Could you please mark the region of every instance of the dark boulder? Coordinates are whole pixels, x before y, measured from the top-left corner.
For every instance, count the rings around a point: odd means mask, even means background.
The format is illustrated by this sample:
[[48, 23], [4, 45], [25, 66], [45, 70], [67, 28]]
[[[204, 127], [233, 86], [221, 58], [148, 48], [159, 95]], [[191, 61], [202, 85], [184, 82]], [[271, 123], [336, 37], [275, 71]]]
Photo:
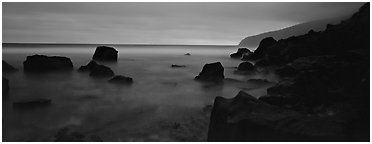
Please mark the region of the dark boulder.
[[254, 56], [253, 59], [259, 59], [264, 57], [266, 53], [268, 48], [271, 46], [272, 46], [278, 42], [273, 38], [271, 37], [266, 37], [268, 38], [264, 38], [263, 41], [262, 39], [258, 47], [254, 52]]
[[245, 48], [239, 48], [237, 52], [230, 55], [231, 58], [235, 58], [240, 59], [243, 57], [241, 56], [248, 55], [252, 54], [252, 53], [249, 49]]
[[9, 80], [3, 77], [2, 80], [2, 88], [3, 100], [6, 99], [8, 99], [9, 95]]
[[231, 56], [229, 57], [238, 59], [242, 58], [242, 54], [240, 53], [233, 53], [229, 55]]
[[345, 141], [346, 137], [345, 127], [336, 120], [330, 118], [304, 114], [291, 110], [272, 105], [265, 103], [246, 93], [240, 91], [238, 95], [231, 99], [226, 99], [222, 97], [216, 97], [211, 115], [207, 141], [215, 141], [219, 142], [230, 141], [261, 142], [303, 141]]
[[81, 72], [87, 71], [91, 73], [89, 75], [92, 77], [102, 78], [106, 77], [110, 77], [114, 76], [114, 73], [109, 67], [102, 65], [97, 64], [94, 60], [90, 61], [86, 66], [82, 66], [77, 70]]
[[179, 68], [186, 67], [186, 65], [182, 65], [172, 64], [171, 67], [174, 68]]
[[221, 82], [224, 78], [224, 68], [220, 62], [214, 62], [216, 63], [212, 63], [206, 64], [204, 65], [202, 70], [199, 74], [199, 75], [195, 77], [195, 80], [205, 81], [216, 82]]
[[34, 108], [38, 107], [49, 106], [51, 103], [51, 99], [39, 98], [35, 99], [24, 100], [13, 102], [13, 107], [18, 108]]
[[110, 83], [119, 84], [131, 84], [133, 83], [133, 79], [131, 77], [127, 77], [119, 75], [115, 76], [111, 79], [107, 81]]
[[98, 46], [95, 51], [95, 52], [93, 56], [93, 60], [102, 61], [115, 61], [116, 63], [118, 56], [118, 51], [112, 47], [104, 46]]
[[186, 53], [185, 55], [190, 56], [191, 54], [190, 53]]
[[63, 71], [72, 70], [73, 68], [73, 64], [70, 59], [66, 57], [54, 56], [36, 55], [32, 55], [34, 56], [27, 56], [26, 61], [23, 62], [25, 72], [42, 72], [59, 71]]
[[108, 67], [103, 65], [98, 65], [94, 67], [90, 72], [89, 76], [93, 77], [102, 78], [110, 77], [114, 76], [114, 72]]
[[241, 63], [240, 63], [237, 69], [237, 70], [242, 71], [249, 71], [254, 70], [254, 68], [253, 64], [252, 64], [249, 62], [243, 62]]
[[5, 61], [3, 59], [2, 64], [2, 69], [3, 73], [12, 72], [17, 71], [17, 69], [12, 66]]

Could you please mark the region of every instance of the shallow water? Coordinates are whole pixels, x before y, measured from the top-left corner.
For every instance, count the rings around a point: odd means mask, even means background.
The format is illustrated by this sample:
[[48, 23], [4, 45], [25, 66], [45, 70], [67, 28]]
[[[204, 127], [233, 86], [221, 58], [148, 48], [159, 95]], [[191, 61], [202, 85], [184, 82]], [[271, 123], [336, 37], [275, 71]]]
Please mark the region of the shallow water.
[[[88, 135], [94, 134], [99, 136], [105, 141], [206, 141], [210, 110], [204, 107], [213, 104], [215, 96], [222, 96], [228, 98], [235, 96], [240, 90], [244, 90], [257, 97], [265, 95], [267, 86], [259, 86], [245, 82], [251, 78], [265, 78], [275, 82], [275, 78], [269, 74], [238, 75], [234, 73], [235, 67], [242, 61], [229, 58], [229, 54], [235, 52], [238, 48], [230, 46], [114, 46], [119, 52], [119, 59], [117, 63], [101, 63], [111, 68], [115, 74], [133, 77], [134, 83], [130, 86], [119, 86], [107, 83], [107, 79], [93, 79], [86, 73], [77, 72], [77, 68], [88, 63], [93, 55], [96, 46], [92, 45], [21, 45], [13, 46], [3, 45], [3, 59], [18, 69], [18, 72], [2, 75], [10, 80], [10, 99], [3, 102], [3, 141], [53, 141], [55, 135], [59, 129], [66, 127]], [[23, 73], [22, 63], [28, 55], [34, 54], [57, 55], [70, 57], [75, 67], [72, 72], [65, 72], [27, 75]], [[192, 80], [201, 70], [204, 64], [220, 61], [225, 68], [225, 77], [229, 78], [221, 85], [211, 85]], [[12, 102], [30, 98], [52, 98], [52, 105], [45, 107], [25, 110], [12, 108]], [[186, 65], [186, 68], [171, 68], [172, 64]], [[185, 56], [184, 53], [191, 53], [191, 56]]]

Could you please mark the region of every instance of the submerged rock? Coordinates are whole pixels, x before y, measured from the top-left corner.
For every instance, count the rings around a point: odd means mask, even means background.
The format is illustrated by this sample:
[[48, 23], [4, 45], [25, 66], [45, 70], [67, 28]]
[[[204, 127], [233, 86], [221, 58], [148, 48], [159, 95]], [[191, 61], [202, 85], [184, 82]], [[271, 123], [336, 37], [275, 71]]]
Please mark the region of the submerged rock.
[[186, 65], [182, 65], [172, 64], [171, 67], [174, 68], [179, 68], [186, 67]]
[[237, 69], [237, 70], [242, 71], [249, 71], [254, 70], [254, 68], [253, 64], [252, 64], [249, 62], [243, 62], [241, 63], [240, 63]]
[[94, 60], [90, 61], [86, 66], [82, 66], [77, 70], [81, 72], [88, 71], [91, 73], [89, 75], [93, 77], [103, 78], [106, 77], [110, 77], [114, 76], [114, 73], [109, 67], [102, 65], [97, 64]]
[[32, 108], [45, 106], [49, 106], [51, 103], [51, 99], [42, 98], [39, 98], [35, 99], [24, 100], [13, 102], [13, 106], [17, 108]]
[[2, 69], [3, 73], [12, 72], [17, 71], [17, 69], [12, 66], [5, 61], [3, 59], [2, 64]]
[[115, 61], [116, 63], [118, 55], [118, 51], [112, 47], [104, 46], [98, 46], [95, 51], [94, 55], [93, 56], [93, 60], [102, 61]]
[[54, 56], [36, 55], [32, 55], [34, 56], [27, 56], [26, 61], [23, 62], [25, 72], [42, 72], [59, 71], [73, 70], [73, 65], [70, 59], [66, 57]]
[[3, 100], [10, 98], [9, 97], [9, 80], [3, 77], [2, 80], [2, 94], [3, 96], [2, 95]]
[[202, 70], [199, 74], [199, 75], [195, 77], [195, 80], [205, 81], [216, 82], [221, 82], [224, 78], [224, 68], [220, 62], [214, 62], [216, 63], [212, 63], [206, 64], [204, 65]]
[[133, 83], [133, 79], [131, 77], [127, 77], [119, 75], [115, 76], [111, 79], [107, 81], [110, 83], [121, 84], [131, 84]]
[[216, 141], [220, 142], [227, 141], [265, 142], [296, 141], [342, 141], [346, 139], [346, 133], [343, 125], [335, 120], [317, 116], [304, 114], [265, 103], [244, 92], [240, 91], [237, 96], [231, 99], [226, 99], [222, 97], [216, 97], [211, 115], [208, 133], [208, 141]]

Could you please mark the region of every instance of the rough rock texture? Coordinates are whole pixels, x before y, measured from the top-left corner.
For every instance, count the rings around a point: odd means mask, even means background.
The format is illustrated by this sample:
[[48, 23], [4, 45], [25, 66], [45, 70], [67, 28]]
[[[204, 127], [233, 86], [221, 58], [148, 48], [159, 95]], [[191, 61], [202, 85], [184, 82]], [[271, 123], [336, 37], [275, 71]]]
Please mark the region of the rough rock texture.
[[2, 80], [2, 96], [3, 100], [10, 98], [9, 97], [9, 80], [3, 77]]
[[249, 62], [243, 62], [241, 63], [240, 63], [237, 69], [237, 70], [242, 71], [249, 71], [254, 70], [254, 68], [253, 64], [252, 64]]
[[216, 63], [212, 63], [206, 64], [204, 65], [202, 70], [199, 74], [199, 75], [195, 77], [195, 80], [205, 81], [216, 82], [221, 82], [224, 78], [224, 68], [220, 62], [214, 62]]
[[90, 73], [89, 75], [93, 77], [101, 78], [110, 77], [114, 76], [114, 73], [109, 67], [102, 65], [97, 64], [95, 61], [90, 61], [86, 66], [82, 66], [77, 70], [82, 72], [87, 71], [91, 72]]
[[94, 55], [93, 56], [93, 60], [102, 61], [112, 61], [116, 62], [118, 57], [118, 51], [112, 47], [104, 46], [98, 46], [95, 51]]
[[128, 84], [132, 84], [133, 83], [133, 79], [131, 77], [127, 77], [119, 75], [115, 76], [107, 82], [111, 83], [120, 84], [126, 84], [124, 85]]
[[348, 131], [346, 119], [337, 119], [336, 117], [326, 116], [309, 115], [265, 103], [248, 94], [241, 91], [237, 96], [231, 99], [226, 99], [222, 97], [216, 97], [211, 115], [210, 124], [208, 132], [208, 141], [254, 141], [259, 142], [264, 141], [268, 142], [275, 141], [275, 142], [282, 141], [346, 141], [351, 140]]
[[32, 55], [34, 56], [27, 56], [26, 61], [23, 62], [25, 72], [42, 72], [59, 71], [73, 70], [73, 65], [70, 59], [66, 57], [54, 56], [36, 55]]
[[17, 69], [12, 66], [5, 61], [3, 59], [2, 64], [2, 69], [3, 73], [12, 72], [17, 71]]

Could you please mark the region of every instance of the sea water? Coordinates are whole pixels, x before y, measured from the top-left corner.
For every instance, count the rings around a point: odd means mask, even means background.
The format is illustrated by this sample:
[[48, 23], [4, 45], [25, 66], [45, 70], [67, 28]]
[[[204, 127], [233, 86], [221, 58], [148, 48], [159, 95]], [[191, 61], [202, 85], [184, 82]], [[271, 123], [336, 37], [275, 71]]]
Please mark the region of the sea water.
[[[206, 141], [211, 107], [216, 96], [222, 96], [228, 98], [234, 97], [240, 90], [244, 90], [257, 97], [265, 95], [266, 87], [261, 87], [245, 82], [249, 79], [254, 78], [272, 79], [267, 75], [254, 74], [250, 75], [242, 75], [234, 73], [241, 60], [232, 59], [228, 56], [237, 50], [237, 46], [192, 46], [160, 45], [111, 45], [119, 51], [118, 63], [101, 63], [111, 68], [116, 75], [123, 75], [133, 78], [134, 84], [125, 86], [121, 86], [108, 83], [106, 79], [97, 79], [90, 77], [88, 73], [77, 72], [77, 69], [82, 65], [86, 65], [91, 59], [95, 49], [98, 45], [63, 45], [29, 44], [15, 45], [3, 44], [2, 58], [20, 71], [2, 75], [10, 81], [10, 99], [3, 101], [3, 141], [53, 141], [58, 130], [66, 127], [86, 135], [98, 135], [104, 141]], [[71, 59], [75, 69], [70, 72], [55, 72], [39, 74], [24, 74], [23, 69], [23, 63], [28, 55], [41, 54], [51, 56], [65, 56]], [[225, 78], [231, 80], [219, 85], [211, 85], [193, 80], [202, 69], [203, 65], [211, 62], [221, 62], [225, 69]], [[47, 98], [53, 100], [50, 106], [33, 109], [14, 109], [12, 105], [13, 102], [32, 98]], [[182, 68], [172, 68], [171, 64], [186, 65]], [[188, 52], [192, 55], [183, 55]]]

